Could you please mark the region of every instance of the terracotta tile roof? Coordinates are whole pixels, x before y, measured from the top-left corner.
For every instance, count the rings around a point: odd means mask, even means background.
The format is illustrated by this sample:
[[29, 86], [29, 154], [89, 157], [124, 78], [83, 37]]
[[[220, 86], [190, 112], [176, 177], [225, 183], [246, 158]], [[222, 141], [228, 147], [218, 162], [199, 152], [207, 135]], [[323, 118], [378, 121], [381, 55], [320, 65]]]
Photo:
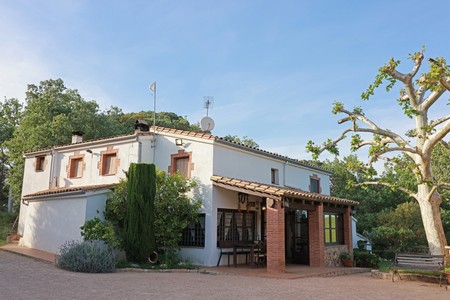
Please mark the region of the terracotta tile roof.
[[72, 192], [82, 192], [93, 191], [98, 190], [109, 189], [117, 185], [118, 184], [104, 184], [100, 185], [80, 186], [73, 187], [69, 187], [59, 188], [49, 189], [29, 194], [23, 196], [24, 199], [48, 195], [62, 194]]
[[331, 203], [354, 206], [359, 205], [359, 202], [347, 199], [339, 198], [321, 194], [308, 192], [299, 189], [288, 187], [284, 187], [254, 182], [247, 181], [238, 179], [214, 175], [210, 178], [214, 183], [219, 184], [223, 187], [236, 187], [250, 192], [252, 191], [269, 195], [269, 196], [282, 197], [286, 197], [302, 199], [321, 202], [326, 203]]
[[[194, 137], [202, 138], [210, 140], [215, 140], [217, 137], [211, 134], [211, 133], [199, 131], [193, 131], [177, 129], [164, 127], [156, 126], [156, 132], [159, 133], [163, 132], [164, 133], [170, 133], [184, 135]], [[152, 126], [150, 130], [150, 132], [152, 132], [154, 127]]]
[[130, 137], [137, 135], [153, 135], [156, 128], [156, 134], [161, 133], [169, 133], [182, 135], [186, 136], [199, 138], [221, 142], [238, 147], [259, 153], [265, 155], [267, 155], [292, 162], [293, 163], [302, 165], [323, 171], [331, 174], [332, 172], [325, 168], [309, 163], [308, 161], [296, 159], [273, 152], [261, 149], [257, 147], [248, 146], [244, 144], [231, 141], [222, 137], [215, 136], [208, 132], [196, 131], [184, 130], [158, 126], [154, 127], [152, 125], [149, 132], [135, 132], [131, 134], [125, 134], [112, 137], [108, 137], [90, 140], [87, 140], [77, 144], [67, 144], [51, 147], [34, 150], [24, 153], [27, 154], [70, 146], [94, 143], [100, 141], [106, 141], [129, 136]]

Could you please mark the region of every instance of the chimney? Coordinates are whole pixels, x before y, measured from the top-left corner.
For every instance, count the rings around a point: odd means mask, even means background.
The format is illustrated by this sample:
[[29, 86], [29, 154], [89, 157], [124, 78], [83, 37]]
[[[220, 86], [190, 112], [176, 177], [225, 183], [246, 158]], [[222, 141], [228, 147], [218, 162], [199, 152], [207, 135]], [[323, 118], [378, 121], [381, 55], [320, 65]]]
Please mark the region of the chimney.
[[149, 126], [147, 121], [143, 120], [136, 120], [135, 125], [134, 123], [135, 132], [148, 132], [149, 130]]
[[83, 140], [83, 134], [85, 134], [81, 131], [73, 131], [72, 134], [72, 144], [77, 144], [82, 142]]

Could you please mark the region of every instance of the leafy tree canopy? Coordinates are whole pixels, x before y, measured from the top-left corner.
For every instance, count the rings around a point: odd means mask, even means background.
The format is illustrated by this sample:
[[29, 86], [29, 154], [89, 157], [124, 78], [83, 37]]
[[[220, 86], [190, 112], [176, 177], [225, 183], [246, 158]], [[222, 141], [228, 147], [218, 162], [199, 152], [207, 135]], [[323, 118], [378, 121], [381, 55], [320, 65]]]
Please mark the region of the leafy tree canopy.
[[253, 147], [258, 148], [259, 146], [254, 140], [246, 136], [245, 136], [241, 138], [236, 135], [228, 135], [224, 137], [224, 139], [230, 141], [240, 144], [250, 147]]
[[[309, 140], [307, 147], [315, 159], [324, 151], [339, 155], [338, 144], [351, 134], [350, 146], [352, 150], [356, 151], [362, 148], [368, 148], [369, 158], [366, 170], [367, 175], [374, 176], [376, 173], [372, 167], [372, 163], [381, 160], [391, 164], [399, 164], [414, 174], [415, 184], [411, 186], [402, 186], [394, 182], [373, 179], [360, 183], [366, 185], [387, 186], [401, 191], [417, 201], [419, 205], [430, 252], [434, 254], [444, 254], [444, 247], [447, 243], [441, 220], [440, 208], [443, 198], [441, 193], [443, 189], [450, 189], [450, 182], [442, 182], [436, 175], [432, 167], [432, 158], [438, 146], [450, 132], [450, 116], [442, 109], [443, 116], [434, 120], [430, 120], [429, 111], [442, 97], [444, 93], [450, 91], [450, 66], [446, 64], [446, 60], [440, 57], [428, 59], [429, 69], [423, 73], [419, 73], [424, 59], [424, 50], [408, 55], [413, 62], [413, 67], [407, 74], [397, 71], [401, 61], [391, 58], [388, 63], [379, 69], [374, 81], [361, 96], [362, 100], [369, 100], [377, 88], [384, 86], [387, 92], [391, 91], [398, 82], [402, 85], [397, 102], [402, 109], [405, 116], [412, 120], [410, 129], [406, 135], [380, 127], [378, 123], [368, 117], [359, 106], [349, 110], [340, 102], [335, 102], [331, 112], [344, 116], [337, 122], [345, 126], [340, 136], [333, 140], [329, 139], [320, 146]], [[411, 162], [394, 157], [400, 153], [407, 156]]]

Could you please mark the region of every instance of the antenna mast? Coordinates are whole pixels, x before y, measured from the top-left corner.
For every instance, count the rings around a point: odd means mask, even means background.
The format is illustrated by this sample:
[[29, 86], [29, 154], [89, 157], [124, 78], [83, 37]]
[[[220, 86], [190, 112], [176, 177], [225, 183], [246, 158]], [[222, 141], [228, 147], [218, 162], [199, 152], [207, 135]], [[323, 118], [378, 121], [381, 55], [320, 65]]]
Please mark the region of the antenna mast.
[[205, 107], [207, 111], [207, 115], [206, 115], [207, 117], [209, 112], [209, 108], [213, 108], [214, 98], [213, 96], [205, 96], [203, 97], [204, 103], [204, 109]]

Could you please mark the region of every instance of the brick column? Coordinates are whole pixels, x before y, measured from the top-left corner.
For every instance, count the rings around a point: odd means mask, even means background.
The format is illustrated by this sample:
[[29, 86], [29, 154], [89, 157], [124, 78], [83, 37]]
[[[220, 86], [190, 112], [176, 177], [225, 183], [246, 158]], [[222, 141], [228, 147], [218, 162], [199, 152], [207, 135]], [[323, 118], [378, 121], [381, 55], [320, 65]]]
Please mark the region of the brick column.
[[309, 215], [309, 241], [310, 263], [311, 267], [325, 267], [325, 257], [324, 234], [324, 225], [323, 206], [323, 202], [318, 205], [314, 207], [317, 208], [313, 211], [308, 211]]
[[[281, 208], [281, 204], [278, 200], [274, 208], [268, 206], [266, 210], [267, 224], [266, 222], [267, 233], [266, 231], [267, 237], [266, 245], [267, 249], [267, 273], [285, 273], [285, 223], [284, 208]], [[267, 199], [267, 203], [271, 202], [272, 200]]]
[[353, 255], [353, 251], [352, 232], [352, 225], [351, 208], [352, 207], [348, 206], [345, 211], [343, 215], [343, 226], [344, 244], [348, 246], [348, 252], [352, 255]]

